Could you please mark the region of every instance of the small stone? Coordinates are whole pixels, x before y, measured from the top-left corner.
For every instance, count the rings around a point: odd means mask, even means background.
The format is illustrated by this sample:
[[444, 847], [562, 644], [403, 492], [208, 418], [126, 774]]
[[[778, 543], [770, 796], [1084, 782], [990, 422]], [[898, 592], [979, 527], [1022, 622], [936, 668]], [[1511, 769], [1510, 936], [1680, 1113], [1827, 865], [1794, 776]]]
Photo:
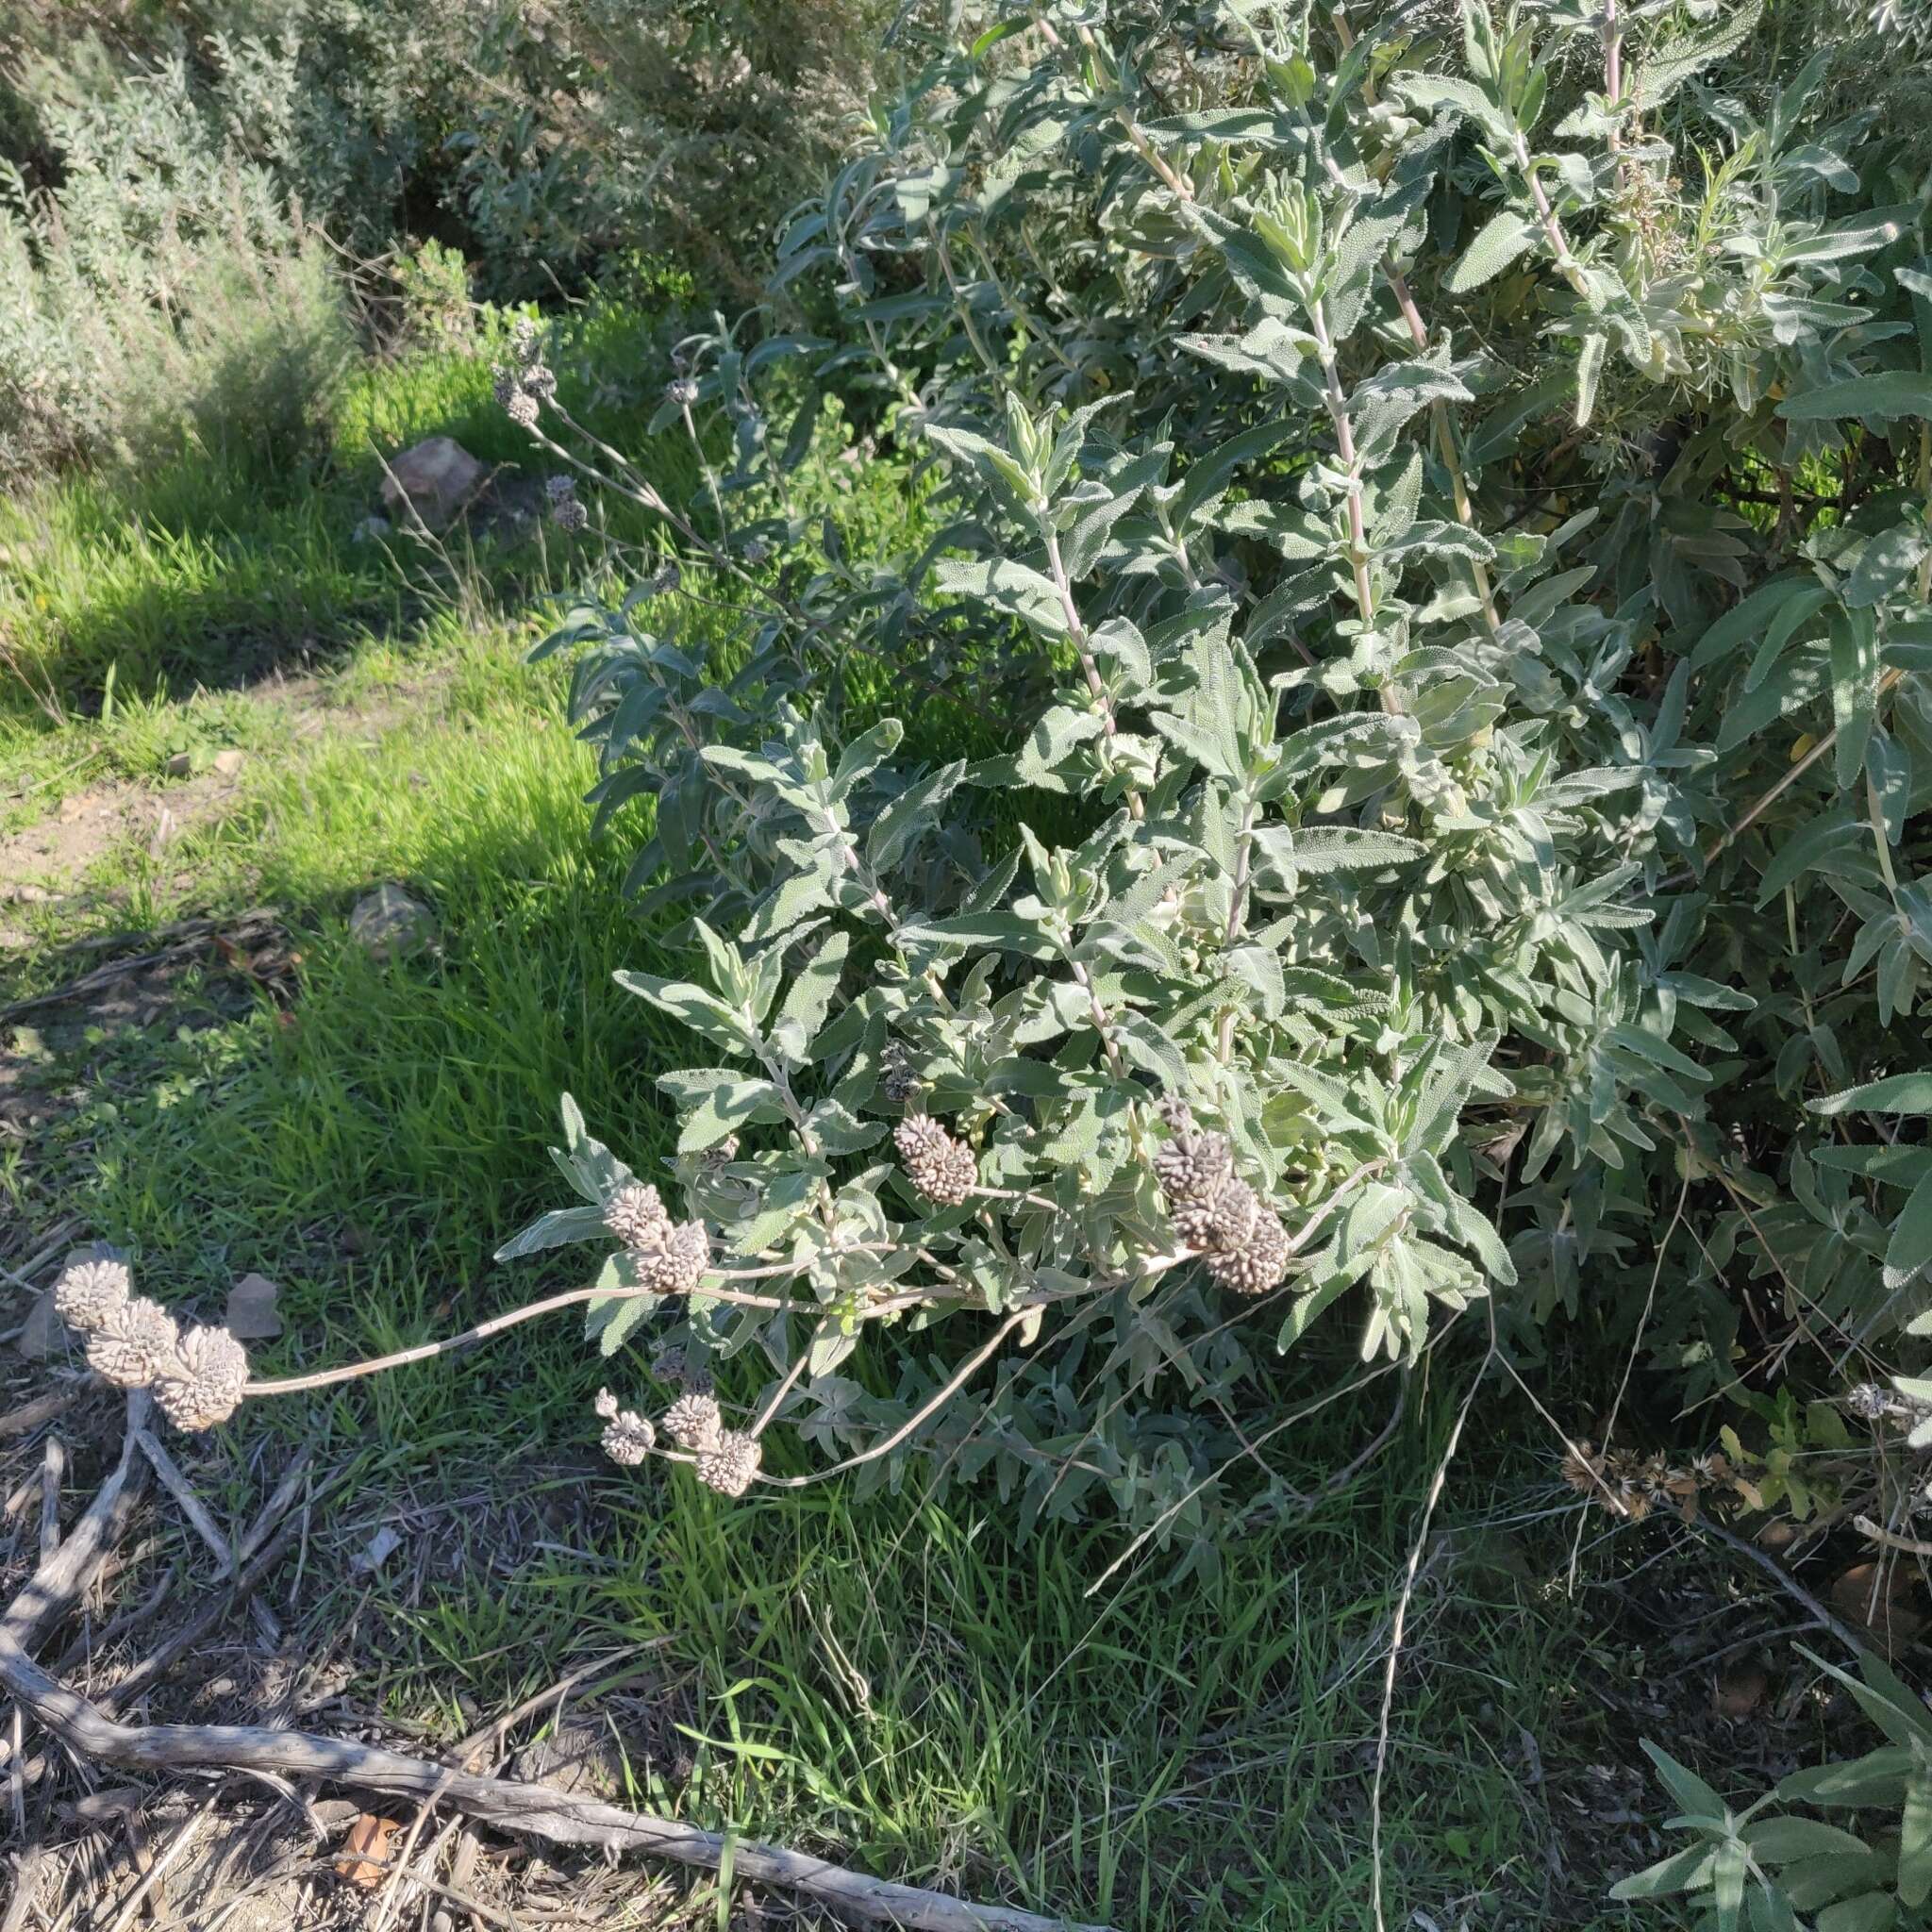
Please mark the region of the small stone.
[[436, 927], [431, 909], [392, 883], [386, 883], [358, 902], [349, 917], [349, 935], [374, 958], [384, 960], [414, 952], [434, 941]]
[[240, 773], [246, 761], [246, 754], [238, 748], [225, 748], [215, 754], [211, 761], [211, 768], [216, 774], [225, 778], [232, 778]]
[[488, 467], [449, 436], [426, 439], [391, 459], [381, 491], [385, 508], [407, 523], [412, 516], [433, 530], [443, 528], [464, 509], [487, 478]]
[[233, 1284], [225, 1303], [224, 1326], [238, 1341], [267, 1341], [282, 1335], [284, 1325], [277, 1309], [278, 1284], [258, 1273], [249, 1272]]
[[193, 767], [193, 759], [192, 752], [184, 751], [171, 756], [166, 761], [163, 769], [166, 775], [176, 777], [190, 776]]

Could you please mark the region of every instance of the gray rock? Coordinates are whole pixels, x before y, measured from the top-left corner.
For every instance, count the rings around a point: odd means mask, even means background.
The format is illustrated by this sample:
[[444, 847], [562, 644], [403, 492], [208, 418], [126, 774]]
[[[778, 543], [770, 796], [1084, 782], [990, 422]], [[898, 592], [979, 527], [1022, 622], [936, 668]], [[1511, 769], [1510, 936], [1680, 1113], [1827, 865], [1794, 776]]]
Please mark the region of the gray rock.
[[383, 502], [391, 513], [406, 524], [415, 517], [432, 530], [444, 528], [461, 512], [481, 487], [488, 475], [488, 467], [447, 436], [432, 437], [391, 458], [382, 487]]
[[433, 944], [436, 935], [435, 918], [430, 909], [393, 883], [386, 883], [358, 902], [350, 913], [349, 929], [351, 936], [375, 958], [384, 959], [401, 957]]

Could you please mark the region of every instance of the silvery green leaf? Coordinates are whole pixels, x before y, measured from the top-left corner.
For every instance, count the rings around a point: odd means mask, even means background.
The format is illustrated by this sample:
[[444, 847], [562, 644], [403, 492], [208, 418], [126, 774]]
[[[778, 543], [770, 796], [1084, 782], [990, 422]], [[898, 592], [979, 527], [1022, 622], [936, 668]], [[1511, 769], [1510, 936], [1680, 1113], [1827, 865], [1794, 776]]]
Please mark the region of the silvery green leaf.
[[1657, 108], [1698, 72], [1740, 46], [1757, 25], [1761, 0], [1747, 0], [1709, 30], [1677, 37], [1653, 52], [1637, 68], [1626, 88], [1624, 100], [1629, 109], [1642, 114]]
[[1883, 421], [1909, 418], [1932, 420], [1932, 373], [1891, 371], [1840, 379], [1801, 391], [1777, 404], [1777, 415], [1793, 422], [1861, 418]]
[[1041, 921], [1014, 913], [985, 911], [905, 924], [896, 936], [906, 943], [932, 945], [947, 949], [985, 946], [1038, 958], [1053, 958], [1057, 950]]
[[934, 572], [939, 588], [947, 594], [974, 598], [1021, 620], [1043, 637], [1056, 640], [1066, 635], [1066, 616], [1058, 591], [1050, 578], [1008, 558], [970, 563], [944, 561]]
[[1303, 363], [1316, 352], [1316, 339], [1276, 317], [1266, 317], [1239, 337], [1187, 333], [1176, 337], [1177, 345], [1220, 366], [1300, 389], [1312, 403], [1320, 390], [1315, 376], [1303, 375]]
[[1423, 115], [1446, 114], [1473, 120], [1498, 147], [1507, 148], [1513, 143], [1514, 128], [1507, 115], [1473, 82], [1457, 78], [1404, 72], [1391, 77], [1390, 91]]
[[655, 975], [621, 971], [612, 974], [616, 982], [626, 991], [639, 995], [728, 1051], [756, 1058], [761, 1046], [757, 1035], [743, 1018], [712, 993], [689, 983], [674, 981]]
[[876, 873], [886, 873], [897, 866], [913, 842], [935, 824], [938, 813], [966, 775], [965, 760], [957, 760], [927, 775], [894, 797], [876, 816], [867, 835], [866, 858]]
[[1494, 215], [1465, 249], [1444, 277], [1444, 286], [1451, 293], [1469, 293], [1507, 269], [1537, 240], [1536, 225], [1513, 209], [1505, 209]]
[[658, 1084], [675, 1098], [680, 1110], [679, 1153], [696, 1151], [714, 1146], [748, 1124], [782, 1120], [785, 1116], [778, 1091], [770, 1080], [747, 1078], [724, 1070], [684, 1070], [659, 1075]]
[[500, 1262], [511, 1260], [555, 1246], [576, 1241], [610, 1239], [600, 1206], [548, 1210], [496, 1249], [492, 1258]]
[[898, 746], [904, 737], [904, 726], [897, 718], [887, 718], [878, 722], [846, 747], [830, 780], [827, 796], [835, 803], [842, 800]]
[[1593, 329], [1585, 334], [1579, 348], [1576, 366], [1577, 399], [1575, 420], [1579, 427], [1587, 425], [1593, 411], [1598, 384], [1608, 341], [1607, 335]]
[[813, 1041], [826, 1023], [850, 945], [849, 935], [840, 930], [826, 935], [796, 974], [786, 995], [773, 1036], [774, 1042], [786, 1058], [795, 1063], [805, 1060]]
[[1105, 722], [1096, 710], [1062, 705], [1054, 707], [1040, 717], [1013, 761], [1014, 782], [1061, 793], [1080, 790], [1078, 775], [1071, 769], [1070, 758], [1078, 746], [1097, 741], [1104, 733]]

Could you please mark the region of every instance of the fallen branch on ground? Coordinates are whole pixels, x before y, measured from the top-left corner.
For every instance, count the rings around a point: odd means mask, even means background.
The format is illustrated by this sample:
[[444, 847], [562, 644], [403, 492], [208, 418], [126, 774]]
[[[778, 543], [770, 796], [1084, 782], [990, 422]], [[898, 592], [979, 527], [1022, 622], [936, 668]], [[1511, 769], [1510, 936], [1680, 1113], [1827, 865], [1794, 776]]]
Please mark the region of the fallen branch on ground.
[[127, 1437], [119, 1464], [75, 1529], [0, 1618], [0, 1689], [72, 1751], [100, 1762], [136, 1771], [237, 1770], [325, 1780], [368, 1790], [436, 1801], [508, 1832], [563, 1844], [644, 1854], [714, 1873], [728, 1859], [735, 1877], [802, 1893], [836, 1913], [927, 1932], [1107, 1932], [1010, 1907], [982, 1905], [874, 1878], [802, 1854], [643, 1814], [534, 1783], [475, 1775], [431, 1761], [348, 1740], [250, 1725], [119, 1724], [34, 1662], [27, 1648], [77, 1597], [123, 1525], [145, 1463], [136, 1445], [149, 1408], [144, 1391], [129, 1394]]

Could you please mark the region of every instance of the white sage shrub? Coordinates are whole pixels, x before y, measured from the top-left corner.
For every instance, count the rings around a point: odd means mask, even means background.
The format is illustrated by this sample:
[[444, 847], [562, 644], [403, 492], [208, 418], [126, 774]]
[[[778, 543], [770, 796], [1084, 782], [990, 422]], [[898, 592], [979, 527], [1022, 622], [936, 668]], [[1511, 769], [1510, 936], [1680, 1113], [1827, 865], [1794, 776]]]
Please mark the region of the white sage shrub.
[[[1919, 1013], [1932, 942], [1925, 856], [1932, 279], [1914, 151], [1869, 116], [1821, 118], [1830, 51], [1785, 58], [1737, 7], [1686, 27], [1653, 7], [1294, 10], [1229, 0], [1160, 10], [1064, 3], [966, 9], [863, 151], [790, 226], [776, 289], [827, 291], [839, 319], [811, 336], [755, 315], [690, 342], [656, 426], [709, 453], [697, 500], [675, 504], [541, 398], [533, 432], [595, 493], [623, 490], [662, 514], [665, 558], [618, 608], [586, 606], [546, 646], [580, 649], [573, 703], [603, 760], [599, 824], [631, 798], [655, 801], [637, 889], [689, 912], [690, 971], [622, 979], [685, 1029], [691, 1064], [659, 1081], [679, 1123], [675, 1170], [649, 1177], [707, 1237], [706, 1274], [679, 1291], [627, 1241], [637, 1181], [571, 1111], [563, 1165], [581, 1195], [504, 1251], [620, 1235], [591, 1324], [605, 1351], [645, 1336], [702, 1361], [753, 1348], [774, 1367], [756, 1414], [660, 1423], [720, 1490], [774, 1476], [714, 1444], [781, 1428], [880, 1481], [915, 1447], [951, 1475], [995, 1466], [1034, 1511], [1074, 1516], [1100, 1499], [1203, 1550], [1274, 1354], [1345, 1317], [1364, 1356], [1415, 1357], [1445, 1317], [1483, 1301], [1513, 1346], [1554, 1314], [1641, 1346], [1693, 1402], [1736, 1389], [1754, 1302], [1800, 1337], [1916, 1335], [1932, 1241], [1932, 1151], [1857, 1124], [1932, 1111]], [[925, 471], [928, 545], [915, 556], [856, 557], [800, 465], [833, 391]], [[688, 573], [745, 613], [742, 649], [702, 651], [659, 599]], [[924, 687], [970, 692], [1005, 749], [944, 761]], [[1677, 1201], [1700, 1229], [1658, 1257]]]

